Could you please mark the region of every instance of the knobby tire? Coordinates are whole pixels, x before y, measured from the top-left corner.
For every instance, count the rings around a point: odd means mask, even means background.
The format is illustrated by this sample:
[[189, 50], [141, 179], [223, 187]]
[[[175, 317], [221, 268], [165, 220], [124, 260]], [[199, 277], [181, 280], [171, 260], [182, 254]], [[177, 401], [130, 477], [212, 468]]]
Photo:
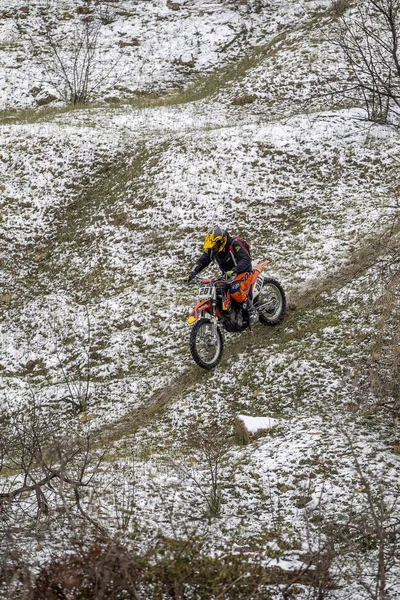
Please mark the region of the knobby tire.
[[205, 324], [210, 324], [210, 319], [202, 318], [194, 324], [190, 333], [190, 348], [191, 354], [193, 358], [197, 365], [206, 370], [210, 370], [216, 367], [220, 361], [222, 357], [223, 347], [223, 338], [221, 332], [219, 328], [217, 328], [217, 334], [219, 341], [219, 350], [218, 354], [215, 359], [211, 362], [205, 362], [199, 355], [197, 351], [196, 344], [197, 337], [201, 328]]
[[263, 283], [263, 287], [270, 285], [274, 286], [278, 292], [280, 296], [281, 306], [279, 313], [272, 318], [268, 317], [262, 313], [259, 316], [259, 321], [264, 325], [271, 326], [279, 324], [283, 321], [286, 309], [286, 298], [285, 293], [280, 283], [276, 280], [272, 278], [265, 278]]

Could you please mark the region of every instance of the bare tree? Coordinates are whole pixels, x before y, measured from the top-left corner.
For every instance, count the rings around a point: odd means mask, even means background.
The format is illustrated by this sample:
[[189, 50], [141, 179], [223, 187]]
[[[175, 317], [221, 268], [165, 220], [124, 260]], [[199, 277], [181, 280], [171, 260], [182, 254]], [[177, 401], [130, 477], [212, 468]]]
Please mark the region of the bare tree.
[[335, 38], [344, 54], [348, 68], [351, 74], [350, 83], [343, 92], [345, 97], [363, 101], [368, 114], [368, 118], [376, 122], [386, 123], [400, 117], [400, 51], [399, 47], [400, 25], [400, 0], [360, 0], [355, 7], [343, 12], [339, 11], [335, 34]]
[[33, 523], [41, 519], [57, 514], [57, 509], [61, 507], [63, 513], [72, 524], [78, 514], [97, 528], [102, 528], [85, 512], [82, 502], [82, 491], [90, 487], [107, 450], [97, 452], [92, 449], [91, 437], [77, 426], [70, 425], [61, 433], [59, 423], [46, 416], [37, 414], [35, 409], [30, 413], [22, 413], [10, 417], [7, 425], [3, 427], [0, 443], [0, 473], [1, 477], [0, 511], [4, 518], [3, 523], [11, 524], [14, 519], [19, 524], [21, 518]]
[[33, 18], [23, 19], [16, 17], [15, 22], [19, 33], [23, 39], [27, 40], [34, 61], [40, 66], [42, 73], [42, 82], [55, 93], [56, 97], [69, 104], [84, 104], [94, 99], [99, 91], [107, 82], [114, 71], [119, 59], [110, 62], [102, 50], [99, 37], [103, 27], [116, 19], [115, 12], [111, 12], [100, 5], [92, 8], [89, 1], [86, 6], [76, 13], [70, 18], [66, 19], [64, 15], [53, 10], [49, 2], [47, 8], [36, 13]]
[[32, 568], [32, 549], [45, 543], [50, 552], [62, 542], [67, 544], [92, 532], [107, 538], [107, 531], [97, 520], [90, 506], [90, 491], [97, 486], [96, 475], [106, 450], [97, 451], [92, 448], [91, 436], [78, 423], [61, 426], [55, 415], [42, 415], [34, 404], [31, 409], [9, 417], [2, 415], [2, 433], [0, 440], [0, 595], [7, 600], [29, 598], [34, 579]]

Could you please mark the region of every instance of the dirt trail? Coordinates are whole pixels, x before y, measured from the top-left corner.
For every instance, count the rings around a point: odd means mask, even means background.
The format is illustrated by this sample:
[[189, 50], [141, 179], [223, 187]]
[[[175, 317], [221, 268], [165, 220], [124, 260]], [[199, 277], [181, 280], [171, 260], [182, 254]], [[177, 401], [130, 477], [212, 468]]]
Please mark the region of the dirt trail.
[[[369, 240], [352, 255], [347, 265], [338, 270], [330, 272], [321, 280], [310, 283], [307, 289], [292, 293], [289, 299], [289, 306], [284, 322], [279, 326], [269, 329], [262, 327], [256, 327], [252, 333], [248, 331], [241, 335], [235, 342], [234, 348], [226, 347], [224, 357], [231, 361], [236, 356], [246, 350], [258, 345], [265, 344], [268, 338], [274, 337], [294, 319], [298, 317], [299, 312], [317, 304], [320, 298], [321, 294], [338, 290], [362, 274], [382, 257], [389, 253], [394, 252], [400, 253], [400, 225], [374, 240]], [[114, 442], [134, 433], [147, 424], [158, 414], [162, 412], [172, 401], [198, 383], [205, 380], [210, 374], [194, 365], [173, 379], [168, 387], [154, 393], [145, 404], [127, 413], [120, 419], [113, 423], [111, 430], [109, 426], [100, 432], [100, 439], [105, 441]]]

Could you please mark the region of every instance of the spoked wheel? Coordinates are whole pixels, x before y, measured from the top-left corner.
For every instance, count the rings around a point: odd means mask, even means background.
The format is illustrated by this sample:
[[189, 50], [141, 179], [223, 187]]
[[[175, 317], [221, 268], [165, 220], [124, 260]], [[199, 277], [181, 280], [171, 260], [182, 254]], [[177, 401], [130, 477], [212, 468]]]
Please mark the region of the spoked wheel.
[[263, 282], [263, 286], [257, 299], [256, 307], [259, 312], [259, 319], [262, 324], [267, 325], [275, 325], [281, 322], [284, 317], [286, 306], [286, 299], [284, 291], [279, 282], [272, 278], [265, 278]]
[[203, 318], [194, 324], [190, 334], [190, 348], [193, 359], [199, 366], [205, 369], [212, 369], [218, 364], [222, 357], [223, 343], [222, 335], [218, 326], [214, 334], [213, 330], [213, 326], [209, 319]]

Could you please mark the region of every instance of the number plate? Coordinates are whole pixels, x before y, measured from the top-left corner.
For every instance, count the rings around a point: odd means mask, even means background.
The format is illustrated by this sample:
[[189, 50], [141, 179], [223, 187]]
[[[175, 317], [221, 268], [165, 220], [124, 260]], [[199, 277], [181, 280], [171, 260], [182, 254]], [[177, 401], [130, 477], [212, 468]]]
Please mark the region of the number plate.
[[263, 286], [263, 278], [260, 276], [259, 276], [256, 282], [255, 287], [256, 291], [259, 292]]
[[199, 289], [199, 298], [200, 300], [214, 297], [214, 287], [212, 286], [204, 286]]

